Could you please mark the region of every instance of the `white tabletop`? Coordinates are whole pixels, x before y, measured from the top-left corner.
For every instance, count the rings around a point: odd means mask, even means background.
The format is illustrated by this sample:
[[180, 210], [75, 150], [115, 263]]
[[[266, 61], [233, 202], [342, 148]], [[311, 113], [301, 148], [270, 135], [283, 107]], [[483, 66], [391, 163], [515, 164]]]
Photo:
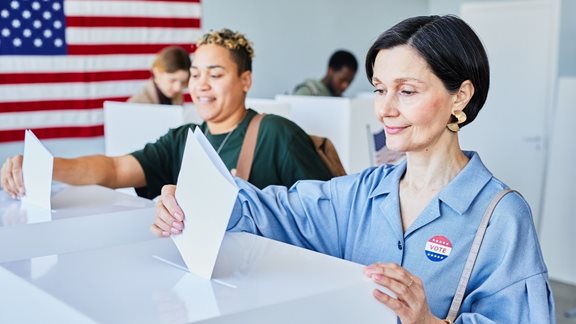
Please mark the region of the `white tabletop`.
[[54, 184], [52, 192], [52, 210], [44, 209], [31, 205], [24, 204], [19, 200], [10, 198], [4, 191], [0, 191], [0, 258], [0, 262], [14, 260], [59, 253], [152, 239], [152, 235], [148, 229], [153, 220], [154, 210], [154, 203], [147, 199], [128, 195], [100, 186], [71, 186], [60, 184]]
[[[181, 263], [178, 252], [170, 239], [158, 239], [99, 249], [0, 263], [0, 287], [14, 287], [0, 290], [1, 313], [0, 321], [14, 323], [26, 320], [42, 322], [60, 322], [69, 317], [69, 322], [136, 323], [175, 323], [204, 321], [210, 323], [315, 323], [323, 322], [342, 323], [396, 323], [396, 317], [392, 312], [373, 298], [371, 292], [375, 285], [363, 275], [361, 265], [245, 233], [227, 233], [220, 252], [212, 280], [208, 281], [159, 260], [159, 258]], [[51, 307], [35, 307], [41, 304], [50, 303]], [[14, 281], [26, 288], [15, 288]]]

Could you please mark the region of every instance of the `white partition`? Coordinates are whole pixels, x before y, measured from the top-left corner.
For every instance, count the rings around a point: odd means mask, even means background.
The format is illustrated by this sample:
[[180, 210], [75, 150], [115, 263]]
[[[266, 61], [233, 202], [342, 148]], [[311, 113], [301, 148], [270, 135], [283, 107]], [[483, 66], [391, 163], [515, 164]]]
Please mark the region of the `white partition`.
[[291, 111], [289, 103], [276, 100], [272, 99], [248, 98], [246, 100], [246, 107], [251, 108], [260, 113], [271, 114], [278, 115], [286, 118], [291, 119]]
[[185, 108], [181, 106], [144, 104], [108, 101], [104, 103], [104, 117], [105, 149], [106, 155], [113, 156], [127, 154], [139, 149], [143, 148], [146, 143], [153, 142], [163, 135], [170, 129], [186, 123], [187, 121], [195, 118], [190, 107]]
[[308, 133], [328, 137], [334, 144], [342, 161], [344, 167], [349, 174], [361, 171], [371, 165], [370, 150], [372, 145], [369, 139], [368, 129], [376, 130], [378, 126], [373, 110], [373, 98], [366, 96], [353, 99], [347, 98], [277, 95], [276, 100], [290, 103], [290, 118]]
[[576, 149], [573, 141], [576, 137], [576, 129], [573, 125], [576, 121], [576, 78], [562, 78], [558, 85], [558, 99], [554, 122], [552, 126], [545, 192], [543, 205], [542, 223], [540, 237], [545, 260], [547, 264], [551, 278], [572, 284], [576, 284], [576, 258], [574, 258], [574, 246], [576, 246], [576, 209], [573, 204], [576, 199], [576, 191], [574, 187], [576, 180]]

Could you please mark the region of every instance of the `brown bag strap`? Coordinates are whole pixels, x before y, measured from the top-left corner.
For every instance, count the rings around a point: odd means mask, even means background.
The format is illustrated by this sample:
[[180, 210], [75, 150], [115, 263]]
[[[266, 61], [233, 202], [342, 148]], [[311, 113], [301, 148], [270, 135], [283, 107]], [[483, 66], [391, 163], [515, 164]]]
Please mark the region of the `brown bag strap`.
[[482, 219], [473, 241], [472, 246], [467, 259], [455, 294], [446, 319], [451, 324], [456, 318], [462, 302], [466, 288], [470, 278], [480, 248], [490, 219], [497, 204], [505, 195], [511, 192], [517, 192], [514, 190], [508, 189], [504, 189], [496, 195], [490, 203]]
[[253, 117], [249, 123], [246, 134], [243, 141], [239, 156], [235, 175], [247, 181], [250, 175], [256, 144], [259, 128], [261, 121], [265, 114], [258, 114]]

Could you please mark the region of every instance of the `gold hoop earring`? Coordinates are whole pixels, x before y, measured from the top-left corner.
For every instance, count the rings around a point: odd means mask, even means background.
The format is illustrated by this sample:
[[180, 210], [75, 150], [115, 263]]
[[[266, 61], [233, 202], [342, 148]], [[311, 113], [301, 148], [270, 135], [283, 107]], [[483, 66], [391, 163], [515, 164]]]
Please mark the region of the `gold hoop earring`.
[[453, 132], [458, 132], [460, 128], [459, 124], [460, 124], [466, 121], [467, 117], [465, 113], [461, 110], [456, 110], [452, 112], [452, 116], [454, 116], [455, 117], [457, 121], [452, 123], [448, 123], [447, 126], [448, 129]]

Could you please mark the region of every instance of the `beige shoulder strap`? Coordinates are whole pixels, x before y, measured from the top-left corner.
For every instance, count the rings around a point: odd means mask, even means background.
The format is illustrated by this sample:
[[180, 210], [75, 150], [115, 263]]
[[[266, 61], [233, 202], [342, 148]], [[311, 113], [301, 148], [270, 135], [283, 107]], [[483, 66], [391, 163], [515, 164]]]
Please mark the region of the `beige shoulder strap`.
[[236, 176], [241, 178], [247, 181], [250, 175], [256, 144], [260, 123], [265, 114], [258, 114], [253, 117], [249, 123], [246, 134], [244, 138], [242, 146], [240, 152], [237, 164], [236, 172]]
[[505, 195], [511, 192], [517, 192], [514, 190], [508, 189], [504, 189], [496, 195], [490, 203], [482, 219], [473, 241], [472, 246], [467, 259], [455, 294], [446, 319], [451, 323], [455, 320], [458, 314], [470, 276], [474, 267], [474, 265], [486, 231], [488, 223], [497, 204]]

